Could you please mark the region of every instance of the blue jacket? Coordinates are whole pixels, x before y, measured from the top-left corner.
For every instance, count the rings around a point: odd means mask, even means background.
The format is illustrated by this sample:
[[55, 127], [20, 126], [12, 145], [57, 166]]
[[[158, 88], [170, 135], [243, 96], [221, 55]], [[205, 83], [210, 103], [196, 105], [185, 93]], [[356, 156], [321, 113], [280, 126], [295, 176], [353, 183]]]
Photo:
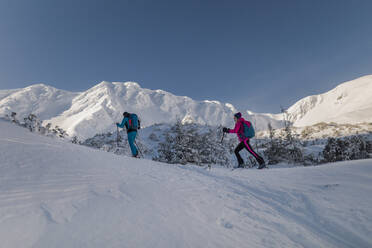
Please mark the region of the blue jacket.
[[118, 124], [116, 125], [120, 128], [124, 128], [124, 126], [126, 127], [127, 131], [127, 133], [135, 131], [138, 131], [134, 129], [129, 129], [129, 119], [128, 117], [124, 117], [121, 123], [122, 124]]

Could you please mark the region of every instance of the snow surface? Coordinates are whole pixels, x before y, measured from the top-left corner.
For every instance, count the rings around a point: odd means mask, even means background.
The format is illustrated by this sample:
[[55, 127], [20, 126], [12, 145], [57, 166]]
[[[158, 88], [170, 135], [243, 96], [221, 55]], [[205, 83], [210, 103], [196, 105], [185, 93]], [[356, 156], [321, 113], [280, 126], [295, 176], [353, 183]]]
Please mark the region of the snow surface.
[[177, 166], [119, 156], [31, 133], [22, 128], [0, 120], [0, 239], [2, 248], [30, 247], [45, 248], [61, 247], [78, 248], [128, 247], [286, 247], [372, 247], [372, 160], [345, 162], [315, 167], [304, 167], [262, 170], [248, 169], [231, 171], [225, 168], [213, 167], [210, 171], [194, 166]]

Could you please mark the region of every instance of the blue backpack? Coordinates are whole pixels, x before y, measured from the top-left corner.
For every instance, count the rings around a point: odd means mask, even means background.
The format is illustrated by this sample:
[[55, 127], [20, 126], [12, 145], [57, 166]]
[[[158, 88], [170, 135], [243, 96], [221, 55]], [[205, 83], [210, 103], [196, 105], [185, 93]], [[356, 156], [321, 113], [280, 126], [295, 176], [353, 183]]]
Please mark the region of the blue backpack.
[[245, 121], [243, 122], [244, 128], [244, 136], [248, 138], [253, 138], [255, 135], [255, 131], [253, 126], [251, 122]]
[[139, 126], [138, 116], [135, 114], [130, 114], [128, 122], [129, 124], [128, 129], [133, 130], [137, 130]]

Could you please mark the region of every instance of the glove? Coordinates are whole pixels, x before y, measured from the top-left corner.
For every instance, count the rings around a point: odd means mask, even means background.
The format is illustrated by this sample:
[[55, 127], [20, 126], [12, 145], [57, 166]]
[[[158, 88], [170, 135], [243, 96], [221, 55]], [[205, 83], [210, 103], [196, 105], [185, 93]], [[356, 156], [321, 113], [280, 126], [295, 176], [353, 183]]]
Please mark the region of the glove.
[[119, 123], [116, 123], [116, 126], [119, 126]]
[[228, 133], [229, 131], [229, 129], [225, 127], [223, 128], [223, 132]]

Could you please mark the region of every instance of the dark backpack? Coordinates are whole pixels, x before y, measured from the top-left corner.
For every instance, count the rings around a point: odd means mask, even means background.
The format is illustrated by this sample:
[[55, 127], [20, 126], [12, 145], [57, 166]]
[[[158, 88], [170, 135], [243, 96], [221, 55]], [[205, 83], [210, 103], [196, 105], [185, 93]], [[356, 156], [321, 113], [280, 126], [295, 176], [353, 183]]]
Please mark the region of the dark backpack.
[[139, 125], [139, 120], [137, 115], [135, 114], [130, 114], [128, 122], [128, 130], [136, 130], [140, 128]]
[[247, 121], [245, 121], [243, 122], [244, 128], [244, 136], [248, 138], [253, 138], [255, 135], [255, 131], [253, 126], [251, 122]]

